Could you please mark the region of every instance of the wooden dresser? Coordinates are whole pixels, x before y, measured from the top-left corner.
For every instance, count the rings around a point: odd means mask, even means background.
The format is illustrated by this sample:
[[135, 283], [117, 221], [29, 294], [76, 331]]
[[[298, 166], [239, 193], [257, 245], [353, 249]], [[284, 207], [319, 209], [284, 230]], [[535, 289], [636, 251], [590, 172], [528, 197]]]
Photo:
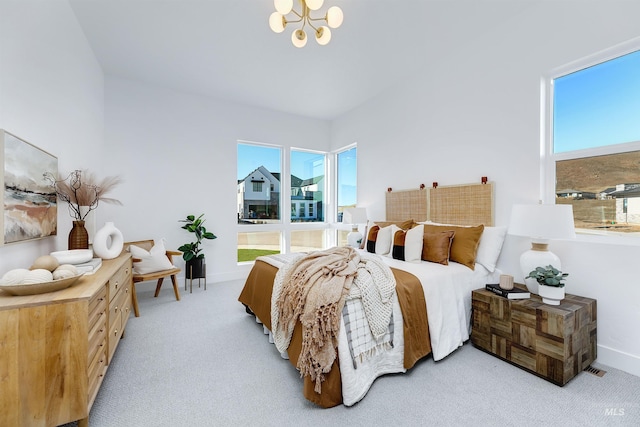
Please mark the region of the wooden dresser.
[[516, 365], [557, 385], [562, 386], [592, 363], [597, 357], [597, 302], [593, 299], [567, 294], [560, 305], [546, 305], [537, 294], [528, 299], [518, 300], [510, 300], [481, 288], [472, 292], [473, 319], [471, 341], [475, 346]]
[[0, 291], [0, 424], [8, 426], [56, 426], [79, 419], [79, 426], [87, 426], [89, 412], [128, 320], [131, 307], [131, 257], [127, 252], [117, 258], [103, 261], [101, 268], [95, 274], [82, 276], [72, 287], [55, 292], [30, 296], [11, 296]]

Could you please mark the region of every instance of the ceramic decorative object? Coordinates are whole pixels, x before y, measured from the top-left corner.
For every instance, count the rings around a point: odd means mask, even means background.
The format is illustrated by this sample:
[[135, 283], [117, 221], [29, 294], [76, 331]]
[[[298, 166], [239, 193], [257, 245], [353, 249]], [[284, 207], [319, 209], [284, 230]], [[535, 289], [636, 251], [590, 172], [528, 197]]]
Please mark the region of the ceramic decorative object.
[[124, 243], [121, 231], [115, 227], [113, 222], [106, 222], [104, 226], [95, 233], [93, 241], [93, 250], [95, 255], [103, 259], [112, 259], [117, 257], [122, 251]]
[[84, 225], [86, 223], [83, 221], [73, 221], [73, 227], [70, 232], [68, 238], [68, 250], [79, 249], [89, 249], [89, 242], [88, 233]]
[[539, 284], [538, 289], [539, 295], [542, 299], [543, 303], [551, 305], [559, 305], [562, 300], [565, 296], [565, 287], [546, 286], [548, 285]]
[[512, 290], [514, 286], [514, 280], [513, 276], [509, 275], [500, 275], [499, 285], [501, 289], [510, 290]]

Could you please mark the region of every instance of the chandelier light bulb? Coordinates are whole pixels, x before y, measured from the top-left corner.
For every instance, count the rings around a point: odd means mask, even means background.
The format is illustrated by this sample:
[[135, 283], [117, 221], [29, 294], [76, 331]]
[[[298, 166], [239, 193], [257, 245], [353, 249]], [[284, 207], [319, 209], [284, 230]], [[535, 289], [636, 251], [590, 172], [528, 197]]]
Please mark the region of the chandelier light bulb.
[[301, 29], [298, 29], [293, 32], [291, 37], [293, 45], [298, 48], [301, 48], [305, 46], [307, 42], [307, 36], [305, 32]]
[[280, 33], [284, 31], [286, 24], [285, 18], [278, 12], [274, 12], [270, 15], [269, 20], [269, 25], [272, 31], [276, 33]]
[[286, 15], [291, 12], [291, 11], [293, 7], [293, 0], [274, 0], [274, 4], [276, 11], [282, 15]]
[[325, 26], [322, 26], [317, 29], [316, 34], [316, 40], [320, 45], [324, 45], [328, 44], [331, 39], [331, 32], [329, 28]]
[[327, 10], [326, 20], [329, 27], [333, 28], [337, 28], [341, 26], [343, 22], [343, 17], [344, 19], [343, 13], [340, 7], [336, 6], [332, 6]]
[[322, 7], [324, 0], [306, 0], [305, 2], [307, 6], [310, 10], [317, 10]]

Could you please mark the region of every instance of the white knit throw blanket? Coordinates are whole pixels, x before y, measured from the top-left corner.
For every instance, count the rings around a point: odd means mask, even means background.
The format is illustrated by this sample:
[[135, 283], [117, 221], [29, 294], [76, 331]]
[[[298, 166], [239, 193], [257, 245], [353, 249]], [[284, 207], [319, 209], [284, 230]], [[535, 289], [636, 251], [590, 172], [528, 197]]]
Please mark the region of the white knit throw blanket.
[[303, 344], [298, 366], [302, 375], [310, 375], [315, 383], [315, 391], [320, 392], [320, 385], [324, 378], [323, 374], [329, 372], [337, 353], [337, 339], [341, 313], [346, 295], [353, 292], [352, 297], [361, 297], [373, 335], [378, 338], [384, 335], [390, 320], [392, 309], [392, 296], [395, 289], [395, 280], [391, 271], [377, 256], [365, 254], [361, 256], [351, 248], [342, 247], [316, 252], [282, 265], [275, 277], [272, 295], [271, 312], [272, 332], [276, 346], [281, 353], [285, 352], [288, 348], [296, 321], [300, 318], [303, 328]]
[[350, 291], [349, 298], [361, 297], [366, 317], [373, 335], [375, 339], [379, 339], [384, 336], [388, 328], [393, 308], [392, 301], [392, 297], [395, 291], [396, 285], [395, 279], [391, 270], [377, 255], [366, 253], [361, 254], [360, 261], [355, 279]]

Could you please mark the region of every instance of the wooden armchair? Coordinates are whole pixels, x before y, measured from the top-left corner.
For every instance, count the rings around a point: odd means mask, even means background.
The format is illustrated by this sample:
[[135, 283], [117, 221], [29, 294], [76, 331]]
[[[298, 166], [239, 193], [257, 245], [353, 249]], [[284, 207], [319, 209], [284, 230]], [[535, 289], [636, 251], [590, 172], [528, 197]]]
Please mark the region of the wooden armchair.
[[[164, 278], [169, 277], [171, 278], [172, 283], [176, 299], [178, 302], [180, 300], [180, 296], [178, 288], [176, 276], [181, 270], [180, 268], [172, 268], [170, 269], [147, 273], [142, 274], [132, 273], [132, 300], [135, 316], [139, 318], [139, 310], [136, 289], [136, 283], [146, 281], [157, 280], [157, 283], [154, 297], [157, 297], [161, 288]], [[154, 246], [154, 240], [141, 240], [141, 241], [124, 242], [124, 251], [129, 251], [129, 246], [134, 245], [148, 251]], [[177, 256], [182, 255], [182, 252], [167, 250], [166, 255], [171, 263], [173, 264], [172, 256], [176, 255]], [[134, 264], [142, 260], [134, 258], [132, 260]]]

